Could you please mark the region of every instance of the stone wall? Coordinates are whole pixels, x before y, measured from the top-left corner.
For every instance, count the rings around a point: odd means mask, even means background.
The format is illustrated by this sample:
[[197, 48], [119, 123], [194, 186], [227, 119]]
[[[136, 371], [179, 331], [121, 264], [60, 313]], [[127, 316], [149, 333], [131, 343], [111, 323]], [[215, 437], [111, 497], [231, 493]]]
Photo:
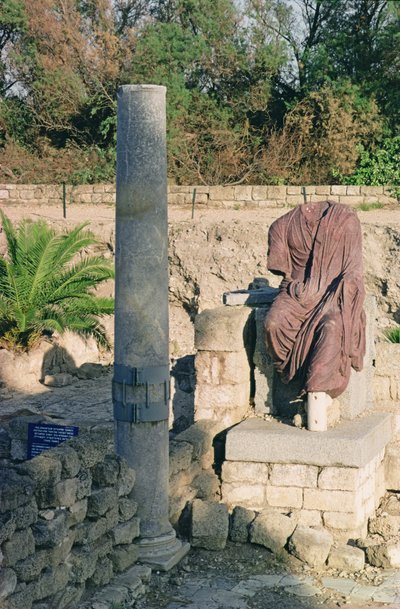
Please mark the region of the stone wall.
[[[194, 191], [196, 188], [195, 204], [201, 207], [239, 208], [286, 207], [293, 206], [303, 202], [301, 186], [254, 186], [250, 185], [242, 186], [184, 186], [170, 185], [168, 189], [168, 201], [170, 205], [192, 205]], [[384, 204], [395, 203], [396, 199], [392, 197], [388, 187], [375, 186], [311, 185], [306, 187], [308, 196], [311, 201], [318, 201], [325, 198], [350, 205], [379, 202]], [[61, 205], [63, 194], [62, 185], [0, 184], [0, 204], [7, 205], [22, 204], [31, 205]], [[66, 185], [66, 197], [67, 205], [71, 203], [88, 204], [115, 204], [115, 186], [111, 184], [78, 185]]]
[[400, 438], [400, 344], [385, 342], [380, 342], [376, 344], [376, 353], [374, 383], [374, 393], [375, 409], [381, 411], [392, 412], [395, 417], [397, 435]]
[[[91, 434], [83, 434], [28, 461], [11, 460], [11, 443], [27, 438], [27, 427], [31, 417], [17, 417], [0, 424], [0, 566], [0, 602], [2, 609], [24, 609], [54, 607], [75, 607], [84, 595], [94, 595], [93, 600], [107, 601], [107, 587], [97, 591], [113, 579], [113, 587], [119, 587], [128, 607], [144, 589], [142, 579], [149, 579], [150, 569], [133, 566], [138, 557], [137, 546], [132, 542], [139, 534], [139, 520], [136, 516], [137, 505], [129, 496], [135, 482], [135, 472], [129, 468], [124, 460], [112, 452], [112, 431], [104, 429]], [[122, 573], [129, 569], [129, 577]]]

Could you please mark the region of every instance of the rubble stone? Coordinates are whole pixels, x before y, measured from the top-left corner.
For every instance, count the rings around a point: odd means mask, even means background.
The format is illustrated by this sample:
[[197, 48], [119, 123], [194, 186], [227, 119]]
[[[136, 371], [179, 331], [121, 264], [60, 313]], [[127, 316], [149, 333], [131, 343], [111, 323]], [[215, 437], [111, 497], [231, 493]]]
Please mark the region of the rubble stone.
[[231, 540], [235, 542], [246, 543], [249, 537], [249, 528], [255, 517], [255, 512], [240, 506], [236, 506], [233, 510], [231, 520], [230, 531], [229, 535]]
[[218, 504], [197, 499], [193, 501], [192, 510], [191, 543], [193, 547], [200, 547], [211, 550], [219, 550], [225, 547], [228, 535], [229, 527], [229, 516], [227, 507], [223, 504]]
[[300, 560], [313, 567], [322, 567], [325, 563], [331, 549], [333, 542], [333, 537], [329, 532], [322, 528], [315, 528], [298, 526], [289, 541], [289, 551]]
[[365, 553], [359, 548], [343, 544], [335, 548], [332, 548], [328, 557], [328, 567], [343, 571], [356, 572], [360, 571], [364, 568], [365, 562]]
[[289, 538], [292, 534], [296, 526], [295, 520], [278, 512], [270, 511], [264, 511], [256, 517], [250, 528], [250, 541], [266, 547], [275, 553], [280, 553], [284, 548]]

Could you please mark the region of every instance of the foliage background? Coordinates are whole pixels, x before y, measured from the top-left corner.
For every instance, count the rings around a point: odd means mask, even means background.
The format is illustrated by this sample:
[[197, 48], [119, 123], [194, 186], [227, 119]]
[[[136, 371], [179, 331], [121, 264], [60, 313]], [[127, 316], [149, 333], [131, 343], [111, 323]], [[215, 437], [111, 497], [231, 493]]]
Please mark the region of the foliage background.
[[179, 184], [264, 183], [352, 183], [400, 185], [400, 144], [399, 121], [400, 95], [400, 2], [394, 0], [205, 0], [1, 0], [0, 15], [0, 182], [64, 182], [77, 183], [113, 181], [115, 168], [116, 90], [120, 84], [149, 82], [168, 86], [168, 143], [170, 180]]

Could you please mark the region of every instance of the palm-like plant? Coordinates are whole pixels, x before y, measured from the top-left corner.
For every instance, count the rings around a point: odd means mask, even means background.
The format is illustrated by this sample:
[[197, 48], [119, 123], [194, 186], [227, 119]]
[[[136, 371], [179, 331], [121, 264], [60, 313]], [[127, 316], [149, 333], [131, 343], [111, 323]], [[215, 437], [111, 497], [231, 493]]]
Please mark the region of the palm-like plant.
[[79, 225], [66, 234], [58, 234], [43, 221], [32, 222], [24, 219], [16, 230], [10, 221], [0, 210], [0, 215], [8, 247], [8, 255], [0, 261], [0, 346], [16, 350], [28, 350], [34, 346], [44, 334], [69, 330], [86, 337], [93, 336], [100, 345], [109, 348], [105, 330], [99, 318], [113, 313], [114, 303], [112, 298], [97, 297], [93, 290], [102, 282], [114, 276], [113, 265], [103, 258], [95, 255], [83, 255], [84, 249], [97, 243], [93, 235], [86, 229], [87, 223]]

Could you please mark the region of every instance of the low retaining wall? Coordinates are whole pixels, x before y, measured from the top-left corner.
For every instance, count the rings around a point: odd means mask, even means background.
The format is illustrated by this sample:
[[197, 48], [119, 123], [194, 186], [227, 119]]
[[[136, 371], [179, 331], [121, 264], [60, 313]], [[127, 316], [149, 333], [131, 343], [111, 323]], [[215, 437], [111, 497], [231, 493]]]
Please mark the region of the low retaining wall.
[[[139, 520], [136, 516], [137, 505], [129, 496], [135, 482], [135, 472], [129, 468], [124, 460], [112, 452], [112, 431], [104, 429], [95, 433], [81, 435], [41, 454], [29, 461], [18, 462], [11, 460], [11, 442], [27, 436], [28, 417], [18, 417], [0, 425], [0, 456], [1, 460], [0, 483], [0, 602], [2, 609], [23, 609], [53, 607], [59, 609], [76, 606], [84, 595], [96, 595], [96, 590], [111, 581], [126, 590], [125, 601], [132, 601], [145, 590], [141, 578], [149, 579], [150, 569], [134, 566], [126, 582], [119, 574], [130, 568], [138, 558], [137, 546], [132, 542], [139, 534]], [[105, 601], [108, 593], [103, 589], [96, 599]]]
[[[204, 207], [240, 208], [285, 207], [298, 205], [303, 202], [302, 186], [255, 186], [251, 185], [239, 186], [185, 186], [169, 185], [168, 190], [168, 204], [177, 206], [192, 205], [194, 189], [196, 191], [194, 204]], [[396, 199], [391, 194], [389, 187], [379, 186], [310, 185], [306, 187], [309, 200], [316, 201], [327, 198], [334, 201], [354, 206], [363, 203], [379, 202], [385, 204], [396, 203]], [[63, 196], [62, 185], [0, 184], [0, 204], [7, 205], [23, 204], [31, 206], [36, 205], [61, 205]], [[115, 185], [111, 184], [73, 185], [66, 185], [66, 196], [67, 204], [73, 203], [84, 204], [107, 204], [111, 205], [115, 203]]]

